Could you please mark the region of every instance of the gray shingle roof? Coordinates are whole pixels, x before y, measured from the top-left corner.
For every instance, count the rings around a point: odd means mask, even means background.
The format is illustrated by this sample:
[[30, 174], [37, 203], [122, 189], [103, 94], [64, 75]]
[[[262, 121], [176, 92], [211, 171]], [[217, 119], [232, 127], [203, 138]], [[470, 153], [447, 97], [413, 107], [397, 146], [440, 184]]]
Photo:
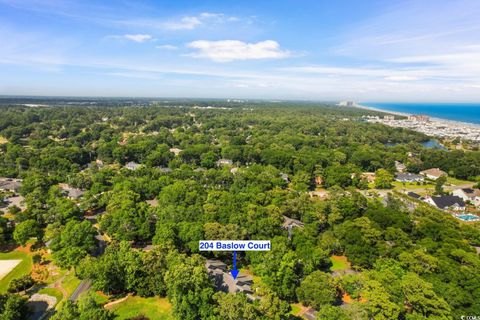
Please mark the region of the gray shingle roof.
[[459, 196], [445, 195], [441, 195], [443, 196], [432, 197], [432, 199], [435, 204], [438, 208], [442, 208], [442, 209], [457, 205], [460, 207], [464, 207], [465, 203], [462, 198], [458, 197]]

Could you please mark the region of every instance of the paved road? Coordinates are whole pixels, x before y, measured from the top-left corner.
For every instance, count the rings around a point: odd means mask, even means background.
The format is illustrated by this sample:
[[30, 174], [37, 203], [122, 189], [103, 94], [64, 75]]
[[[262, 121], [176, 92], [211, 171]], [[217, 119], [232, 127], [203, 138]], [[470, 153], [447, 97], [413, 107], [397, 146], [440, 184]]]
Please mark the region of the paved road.
[[91, 286], [92, 281], [89, 279], [85, 279], [84, 281], [83, 279], [69, 298], [70, 301], [76, 301], [82, 293], [88, 290]]

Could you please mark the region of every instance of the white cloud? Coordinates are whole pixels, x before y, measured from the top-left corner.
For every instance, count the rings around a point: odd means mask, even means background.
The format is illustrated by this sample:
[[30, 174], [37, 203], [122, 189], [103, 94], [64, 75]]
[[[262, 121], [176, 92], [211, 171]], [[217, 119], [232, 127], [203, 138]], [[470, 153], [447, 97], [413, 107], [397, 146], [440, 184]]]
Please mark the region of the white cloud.
[[164, 23], [163, 25], [166, 29], [175, 30], [191, 30], [202, 24], [202, 23], [198, 17], [190, 16], [186, 16], [188, 17], [182, 17], [180, 20], [176, 21], [172, 21]]
[[192, 30], [198, 27], [203, 25], [208, 26], [214, 24], [229, 22], [238, 21], [239, 19], [235, 17], [228, 17], [221, 13], [204, 12], [194, 16], [184, 16], [180, 18], [175, 20], [171, 20], [160, 24], [163, 29], [172, 30]]
[[217, 62], [227, 62], [235, 60], [271, 59], [280, 58], [285, 58], [291, 56], [291, 52], [280, 49], [280, 45], [276, 41], [268, 40], [255, 43], [248, 43], [236, 40], [224, 40], [216, 41], [199, 40], [188, 43], [188, 47], [198, 51], [188, 55], [197, 58], [207, 58]]
[[163, 45], [159, 45], [154, 48], [165, 50], [177, 50], [178, 48], [179, 47], [172, 45], [167, 44]]
[[390, 81], [412, 81], [419, 80], [420, 78], [412, 76], [403, 76], [400, 75], [396, 76], [388, 76], [384, 78], [385, 80]]
[[109, 38], [116, 39], [120, 39], [127, 40], [139, 43], [143, 43], [143, 42], [155, 40], [152, 35], [146, 34], [126, 34], [124, 35], [117, 35], [106, 37]]
[[413, 81], [422, 79], [424, 77], [433, 75], [433, 72], [426, 69], [416, 68], [389, 68], [357, 67], [341, 67], [319, 66], [307, 66], [305, 67], [293, 67], [280, 69], [286, 71], [299, 73], [312, 74], [323, 74], [329, 76], [334, 76], [338, 77], [342, 76], [368, 78], [382, 78], [388, 81]]

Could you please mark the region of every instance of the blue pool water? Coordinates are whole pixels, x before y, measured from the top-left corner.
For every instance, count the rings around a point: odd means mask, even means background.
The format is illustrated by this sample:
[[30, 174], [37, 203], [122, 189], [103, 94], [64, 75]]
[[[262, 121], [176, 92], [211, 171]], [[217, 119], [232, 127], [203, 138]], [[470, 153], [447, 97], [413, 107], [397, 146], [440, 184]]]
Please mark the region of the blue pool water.
[[408, 114], [425, 114], [433, 117], [457, 121], [480, 124], [480, 103], [387, 103], [365, 102], [361, 102], [360, 105], [381, 109], [387, 111], [401, 112]]
[[459, 214], [461, 215], [456, 215], [457, 218], [463, 221], [473, 221], [480, 220], [480, 218], [478, 216], [471, 214]]

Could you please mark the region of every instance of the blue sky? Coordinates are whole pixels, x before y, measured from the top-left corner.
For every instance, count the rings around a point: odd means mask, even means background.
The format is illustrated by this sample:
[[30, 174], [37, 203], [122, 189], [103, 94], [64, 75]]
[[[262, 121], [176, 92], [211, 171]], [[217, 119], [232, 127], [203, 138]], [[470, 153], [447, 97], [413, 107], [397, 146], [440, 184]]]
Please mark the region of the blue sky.
[[130, 1], [0, 0], [0, 95], [121, 96], [232, 98], [327, 100], [353, 99], [359, 101], [455, 101], [480, 102], [480, 0], [356, 1], [307, 1], [301, 0], [281, 1]]

